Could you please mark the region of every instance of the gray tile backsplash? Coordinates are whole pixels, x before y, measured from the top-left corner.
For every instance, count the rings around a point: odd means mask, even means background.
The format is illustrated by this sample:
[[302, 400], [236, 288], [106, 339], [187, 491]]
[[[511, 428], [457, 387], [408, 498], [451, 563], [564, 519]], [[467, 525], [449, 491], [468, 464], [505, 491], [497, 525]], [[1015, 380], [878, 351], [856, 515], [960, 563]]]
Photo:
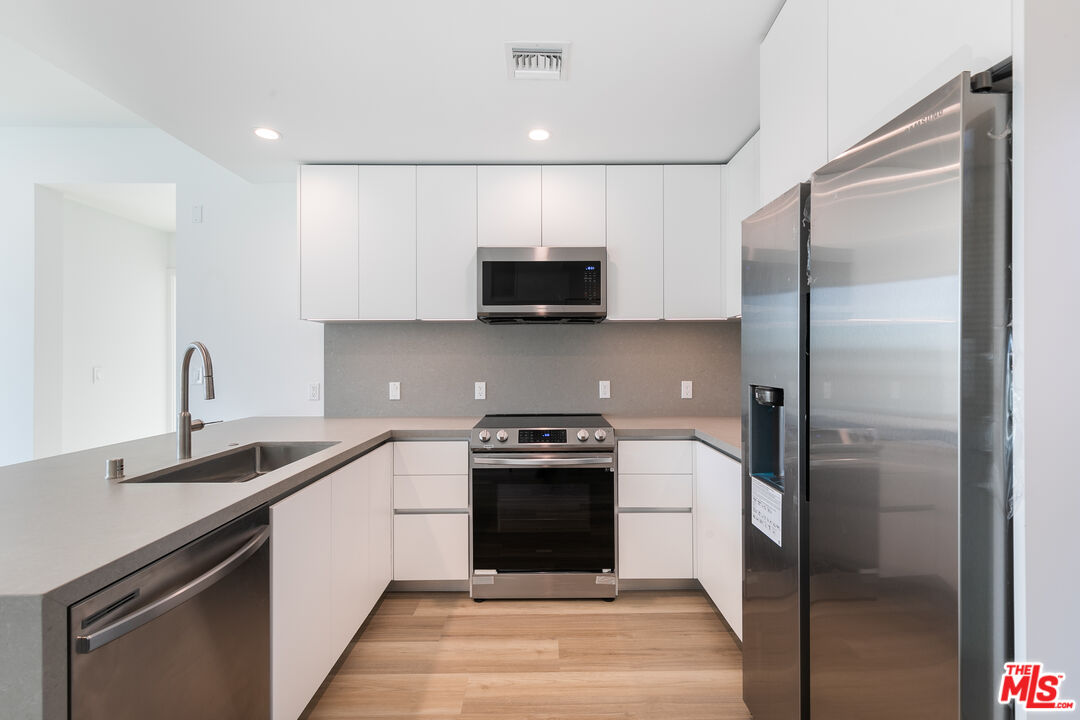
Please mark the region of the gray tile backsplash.
[[[740, 351], [740, 322], [657, 322], [543, 326], [491, 326], [480, 323], [403, 322], [325, 325], [325, 416], [451, 416], [530, 412], [604, 412], [623, 415], [734, 415], [739, 414]], [[611, 380], [611, 399], [598, 399], [598, 380]], [[680, 399], [681, 380], [693, 380], [693, 399]], [[401, 400], [388, 400], [389, 381], [401, 381]], [[486, 381], [487, 400], [473, 400], [475, 381]]]

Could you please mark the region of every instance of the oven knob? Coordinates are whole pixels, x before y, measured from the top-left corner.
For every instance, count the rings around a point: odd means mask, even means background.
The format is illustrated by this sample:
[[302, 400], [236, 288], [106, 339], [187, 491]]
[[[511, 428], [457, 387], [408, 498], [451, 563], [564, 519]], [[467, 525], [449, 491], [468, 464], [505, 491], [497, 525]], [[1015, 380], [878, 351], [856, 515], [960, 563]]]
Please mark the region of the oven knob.
[[602, 429], [597, 429], [594, 434], [595, 439], [600, 442], [602, 442], [606, 439], [607, 435], [606, 431]]
[[490, 432], [486, 429], [482, 429], [478, 435], [479, 440], [484, 443], [488, 442], [491, 438]]
[[508, 437], [508, 433], [504, 430], [501, 429], [496, 433], [496, 437], [499, 442], [503, 442], [507, 441]]
[[577, 433], [577, 439], [582, 442], [588, 441], [589, 436], [589, 432], [584, 429], [580, 429]]

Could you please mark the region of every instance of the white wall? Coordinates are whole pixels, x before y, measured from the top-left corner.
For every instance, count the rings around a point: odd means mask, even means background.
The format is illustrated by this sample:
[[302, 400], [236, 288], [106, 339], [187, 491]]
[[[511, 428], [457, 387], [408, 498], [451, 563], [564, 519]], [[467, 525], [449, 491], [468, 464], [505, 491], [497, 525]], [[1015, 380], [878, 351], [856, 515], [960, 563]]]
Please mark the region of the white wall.
[[1071, 90], [1074, 71], [1080, 64], [1080, 5], [1072, 0], [1016, 0], [1014, 7], [1014, 78], [1013, 249], [1015, 378], [1014, 397], [1016, 428], [1014, 461], [1017, 658], [1046, 662], [1048, 671], [1066, 673], [1062, 695], [1080, 702], [1080, 621], [1076, 613], [1076, 599], [1080, 594], [1080, 525], [1075, 521], [1080, 502], [1080, 485], [1075, 469], [1075, 409], [1080, 403], [1080, 386], [1075, 365], [1080, 354], [1080, 333], [1075, 331], [1078, 297], [1076, 274], [1080, 264], [1080, 217], [1073, 208], [1080, 184], [1080, 135], [1076, 132], [1080, 111], [1080, 95]]
[[[0, 128], [0, 204], [5, 216], [0, 267], [0, 333], [5, 349], [0, 355], [0, 373], [13, 380], [0, 385], [0, 465], [33, 458], [34, 401], [35, 183], [176, 182], [179, 225], [176, 233], [178, 354], [187, 340], [202, 339], [214, 355], [218, 399], [203, 409], [195, 399], [192, 406], [205, 419], [228, 419], [255, 414], [320, 415], [323, 403], [307, 401], [307, 383], [322, 381], [322, 326], [298, 320], [298, 249], [295, 227], [296, 201], [294, 184], [252, 185], [157, 129], [43, 128]], [[204, 205], [204, 223], [191, 224], [191, 206]]]
[[[166, 371], [169, 327], [168, 276], [170, 233], [150, 228], [66, 198], [63, 204], [62, 422], [61, 452], [69, 452], [169, 432], [170, 419], [167, 415], [168, 397], [173, 394]], [[91, 369], [100, 368], [100, 379], [95, 381]]]

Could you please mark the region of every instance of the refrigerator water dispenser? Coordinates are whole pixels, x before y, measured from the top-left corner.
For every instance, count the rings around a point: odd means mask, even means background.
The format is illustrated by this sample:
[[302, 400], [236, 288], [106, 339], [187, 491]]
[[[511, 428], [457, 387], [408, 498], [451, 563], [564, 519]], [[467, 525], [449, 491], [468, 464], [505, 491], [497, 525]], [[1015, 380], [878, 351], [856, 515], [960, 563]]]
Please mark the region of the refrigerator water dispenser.
[[780, 388], [757, 385], [750, 385], [751, 396], [749, 426], [749, 475], [769, 483], [783, 492], [784, 486], [784, 441], [784, 390]]

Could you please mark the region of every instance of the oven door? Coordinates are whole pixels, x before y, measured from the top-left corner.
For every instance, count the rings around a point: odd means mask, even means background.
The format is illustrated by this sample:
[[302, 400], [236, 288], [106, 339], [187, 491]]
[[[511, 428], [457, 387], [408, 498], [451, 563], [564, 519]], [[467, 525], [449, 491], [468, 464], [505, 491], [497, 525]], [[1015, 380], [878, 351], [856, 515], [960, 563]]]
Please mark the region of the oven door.
[[496, 571], [502, 573], [612, 573], [615, 569], [615, 486], [614, 459], [611, 454], [574, 455], [566, 453], [545, 454], [483, 454], [474, 456], [472, 474], [472, 555], [474, 571]]

